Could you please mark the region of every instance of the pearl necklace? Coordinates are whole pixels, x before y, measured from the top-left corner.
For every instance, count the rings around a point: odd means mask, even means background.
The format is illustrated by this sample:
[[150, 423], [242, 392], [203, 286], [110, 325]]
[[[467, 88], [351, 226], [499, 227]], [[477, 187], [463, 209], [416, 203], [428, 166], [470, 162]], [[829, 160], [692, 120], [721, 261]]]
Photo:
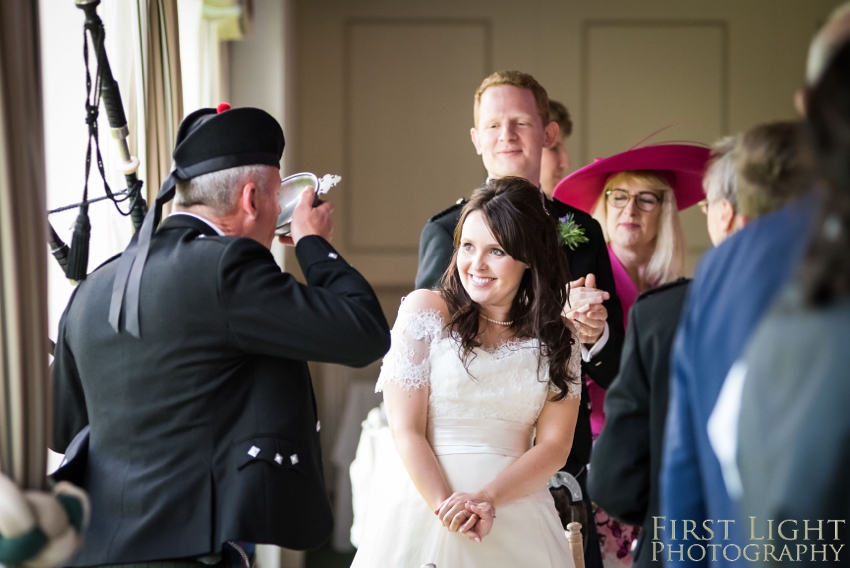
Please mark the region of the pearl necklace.
[[482, 314], [479, 314], [481, 318], [482, 318], [489, 322], [503, 326], [510, 326], [513, 324], [513, 320], [509, 321], [500, 321], [489, 318]]

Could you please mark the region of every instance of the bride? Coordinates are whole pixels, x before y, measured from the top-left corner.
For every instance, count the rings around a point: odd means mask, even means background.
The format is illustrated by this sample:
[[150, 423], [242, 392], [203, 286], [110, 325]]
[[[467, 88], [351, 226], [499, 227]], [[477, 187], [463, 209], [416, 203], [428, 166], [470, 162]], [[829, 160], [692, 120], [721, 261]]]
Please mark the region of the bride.
[[465, 206], [455, 236], [455, 254], [439, 290], [416, 290], [402, 302], [392, 334], [392, 345], [383, 363], [376, 390], [383, 390], [388, 422], [397, 454], [375, 473], [359, 549], [351, 568], [416, 568], [432, 562], [439, 568], [492, 567], [568, 567], [574, 564], [546, 482], [565, 463], [571, 446], [580, 397], [580, 359], [574, 333], [561, 315], [569, 279], [564, 256], [557, 244], [555, 222], [546, 215], [539, 190], [521, 178], [490, 179]]

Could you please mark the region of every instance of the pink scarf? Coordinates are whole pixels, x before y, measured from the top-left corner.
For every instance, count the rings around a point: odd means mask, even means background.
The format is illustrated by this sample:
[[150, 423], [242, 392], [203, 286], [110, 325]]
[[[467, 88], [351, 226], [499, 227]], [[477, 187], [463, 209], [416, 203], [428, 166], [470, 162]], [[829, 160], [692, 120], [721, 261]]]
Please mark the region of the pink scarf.
[[[623, 310], [623, 317], [624, 329], [627, 325], [629, 310], [637, 299], [640, 293], [636, 286], [617, 257], [609, 244], [608, 251], [614, 279], [616, 292], [620, 300]], [[604, 409], [604, 402], [606, 390], [599, 386], [591, 378], [585, 377], [591, 404], [591, 414], [590, 418], [592, 434], [594, 441], [602, 430], [605, 422]]]

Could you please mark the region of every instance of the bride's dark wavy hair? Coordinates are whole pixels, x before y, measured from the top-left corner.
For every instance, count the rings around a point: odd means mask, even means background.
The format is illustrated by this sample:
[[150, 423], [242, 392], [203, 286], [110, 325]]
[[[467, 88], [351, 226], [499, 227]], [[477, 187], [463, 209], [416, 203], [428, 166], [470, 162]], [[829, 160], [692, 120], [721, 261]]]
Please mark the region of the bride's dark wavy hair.
[[471, 213], [480, 210], [491, 233], [505, 252], [513, 258], [531, 266], [525, 272], [510, 310], [511, 329], [517, 338], [537, 338], [541, 347], [541, 355], [548, 359], [550, 381], [561, 391], [553, 400], [561, 400], [567, 395], [569, 382], [577, 383], [581, 378], [569, 376], [569, 362], [573, 345], [576, 340], [562, 317], [562, 309], [568, 298], [569, 269], [556, 237], [556, 223], [546, 212], [541, 191], [522, 178], [508, 177], [489, 180], [474, 192], [471, 199], [464, 207], [454, 234], [455, 251], [450, 265], [443, 276], [441, 293], [451, 314], [448, 331], [460, 340], [462, 359], [467, 370], [475, 348], [482, 346], [479, 339], [480, 307], [471, 298], [462, 284], [457, 265], [457, 259], [463, 225]]
[[799, 274], [805, 296], [810, 305], [824, 305], [837, 298], [850, 295], [850, 41], [836, 52], [822, 77], [813, 90], [807, 104], [807, 122], [811, 155], [820, 174], [825, 195], [810, 247], [802, 269]]

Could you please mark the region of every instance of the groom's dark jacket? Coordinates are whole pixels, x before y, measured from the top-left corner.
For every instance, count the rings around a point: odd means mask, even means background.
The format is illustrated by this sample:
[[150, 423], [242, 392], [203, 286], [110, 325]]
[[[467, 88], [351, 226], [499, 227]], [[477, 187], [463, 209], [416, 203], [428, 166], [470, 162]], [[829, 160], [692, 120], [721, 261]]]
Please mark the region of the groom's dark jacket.
[[[603, 303], [608, 312], [609, 338], [604, 347], [588, 362], [582, 362], [582, 370], [603, 388], [607, 388], [617, 375], [624, 335], [622, 306], [617, 296], [609, 257], [603, 233], [599, 224], [592, 216], [560, 201], [545, 199], [545, 206], [550, 215], [558, 220], [568, 215], [583, 229], [588, 242], [579, 245], [573, 250], [563, 247], [568, 262], [571, 279], [577, 279], [591, 273], [595, 275], [598, 288], [609, 293], [610, 298]], [[454, 253], [453, 236], [466, 200], [459, 200], [455, 205], [434, 216], [426, 223], [420, 237], [418, 270], [415, 283], [416, 288], [436, 288]], [[582, 383], [582, 397], [571, 452], [564, 470], [577, 476], [590, 460], [592, 442], [589, 399], [586, 386]]]
[[362, 366], [381, 358], [389, 346], [388, 325], [370, 285], [322, 237], [301, 238], [295, 251], [308, 285], [281, 271], [268, 250], [249, 238], [222, 237], [202, 221], [182, 214], [167, 218], [153, 238], [141, 286], [140, 312], [141, 340], [113, 330], [107, 321], [116, 263], [108, 261], [77, 287], [59, 325], [55, 364], [55, 449], [62, 452], [85, 425], [90, 425], [88, 453], [80, 456], [86, 468], [81, 481], [91, 498], [91, 525], [74, 565], [114, 564], [198, 556], [219, 551], [223, 542], [236, 540], [306, 549], [317, 547], [332, 533], [332, 518], [322, 474], [317, 412], [307, 360]]

